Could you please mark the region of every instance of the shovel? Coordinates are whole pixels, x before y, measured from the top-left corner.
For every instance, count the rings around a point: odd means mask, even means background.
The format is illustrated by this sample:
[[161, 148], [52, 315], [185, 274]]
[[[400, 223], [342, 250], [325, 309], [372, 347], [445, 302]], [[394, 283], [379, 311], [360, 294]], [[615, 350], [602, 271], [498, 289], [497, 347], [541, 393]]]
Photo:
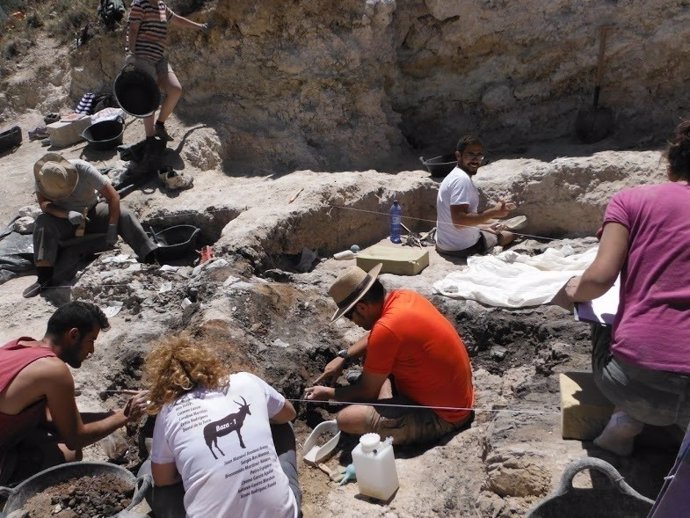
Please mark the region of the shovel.
[[613, 112], [608, 108], [599, 106], [599, 99], [605, 64], [605, 54], [607, 33], [612, 27], [606, 25], [599, 28], [600, 35], [599, 50], [597, 63], [596, 80], [592, 108], [582, 109], [578, 112], [575, 127], [576, 134], [579, 140], [585, 143], [595, 143], [607, 137], [613, 129]]

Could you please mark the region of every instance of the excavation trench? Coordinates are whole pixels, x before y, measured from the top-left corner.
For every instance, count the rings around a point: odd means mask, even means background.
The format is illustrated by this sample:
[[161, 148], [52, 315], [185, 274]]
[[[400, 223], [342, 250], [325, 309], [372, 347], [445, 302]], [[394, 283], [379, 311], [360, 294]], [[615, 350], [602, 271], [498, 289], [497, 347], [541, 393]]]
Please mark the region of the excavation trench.
[[[306, 404], [301, 396], [338, 350], [362, 336], [363, 331], [344, 319], [329, 325], [334, 306], [326, 292], [336, 276], [355, 261], [336, 261], [328, 256], [356, 244], [362, 247], [378, 242], [388, 234], [387, 216], [383, 210], [395, 196], [405, 206], [412, 230], [428, 230], [434, 223], [422, 221], [433, 199], [431, 190], [424, 186], [397, 193], [373, 192], [355, 200], [330, 200], [292, 209], [287, 218], [252, 226], [246, 222], [248, 211], [210, 210], [194, 216], [206, 242], [213, 243], [218, 258], [203, 267], [184, 264], [167, 272], [146, 264], [137, 269], [96, 260], [73, 288], [73, 297], [92, 300], [104, 307], [120, 306], [117, 318], [127, 321], [127, 331], [106, 338], [107, 342], [95, 360], [103, 378], [81, 379], [81, 386], [100, 390], [137, 387], [141, 382], [141, 366], [153, 340], [185, 329], [204, 340], [234, 369], [253, 372], [267, 380], [295, 404], [299, 416], [294, 425], [299, 445], [319, 422], [332, 418], [340, 405]], [[589, 328], [554, 306], [509, 310], [486, 307], [474, 302], [449, 299], [432, 293], [431, 283], [445, 273], [439, 256], [432, 255], [431, 265], [417, 277], [382, 275], [386, 289], [413, 288], [428, 297], [460, 332], [471, 356], [477, 393], [475, 425], [439, 448], [451, 459], [461, 450], [466, 452], [465, 469], [474, 473], [471, 479], [446, 479], [442, 505], [449, 515], [463, 516], [474, 512], [479, 502], [497, 516], [510, 516], [510, 508], [523, 510], [547, 494], [564, 462], [562, 448], [574, 455], [572, 446], [554, 439], [559, 433], [558, 372], [589, 369]], [[305, 494], [305, 516], [316, 516], [335, 490], [323, 473], [300, 463], [300, 474]], [[651, 454], [621, 466], [634, 486], [653, 498], [656, 488], [639, 468], [639, 462], [658, 471], [670, 457]], [[405, 460], [403, 480], [434, 460], [427, 448], [397, 448], [396, 455]], [[356, 440], [343, 434], [337, 453], [328, 463], [333, 470], [348, 463]], [[158, 227], [191, 221], [185, 214], [163, 213], [148, 217], [147, 222]], [[137, 451], [144, 442], [132, 434], [130, 452], [123, 461], [135, 470], [142, 457]], [[304, 248], [316, 250], [318, 256], [305, 272], [297, 268]], [[526, 463], [519, 476], [508, 470], [516, 448]], [[500, 409], [534, 410], [539, 409], [540, 415], [502, 414]], [[337, 381], [342, 383], [360, 367], [354, 366]], [[535, 254], [548, 246], [536, 244]], [[334, 209], [336, 205], [357, 210]]]

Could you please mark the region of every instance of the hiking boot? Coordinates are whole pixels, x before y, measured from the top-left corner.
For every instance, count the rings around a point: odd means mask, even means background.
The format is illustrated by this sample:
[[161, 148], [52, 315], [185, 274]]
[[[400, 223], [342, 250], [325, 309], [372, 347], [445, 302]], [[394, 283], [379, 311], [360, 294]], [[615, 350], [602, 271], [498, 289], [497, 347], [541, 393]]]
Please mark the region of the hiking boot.
[[22, 294], [24, 298], [33, 298], [39, 294], [50, 285], [50, 281], [36, 281], [25, 289]]
[[193, 178], [185, 176], [183, 173], [175, 171], [172, 167], [167, 166], [160, 169], [158, 173], [159, 178], [166, 187], [171, 190], [182, 190], [191, 188], [193, 185]]
[[170, 141], [174, 140], [172, 136], [168, 133], [165, 127], [164, 123], [157, 121], [155, 124], [156, 137], [157, 136], [160, 138], [165, 141]]

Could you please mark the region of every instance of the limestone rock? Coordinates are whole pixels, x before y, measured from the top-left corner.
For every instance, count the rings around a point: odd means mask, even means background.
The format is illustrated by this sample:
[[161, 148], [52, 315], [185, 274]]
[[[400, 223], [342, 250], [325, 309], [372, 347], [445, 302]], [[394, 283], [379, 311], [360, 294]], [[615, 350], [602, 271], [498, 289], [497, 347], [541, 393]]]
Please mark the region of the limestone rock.
[[577, 236], [593, 235], [601, 225], [605, 208], [611, 197], [622, 189], [636, 185], [663, 182], [667, 178], [664, 163], [659, 152], [629, 152], [603, 151], [588, 157], [578, 157], [556, 158], [547, 162], [534, 159], [500, 160], [481, 168], [475, 178], [475, 183], [480, 190], [483, 202], [490, 206], [502, 199], [513, 201], [519, 206], [513, 215], [522, 214], [528, 216], [527, 224], [517, 232], [550, 237]]
[[487, 459], [487, 475], [486, 488], [501, 496], [515, 496], [519, 497], [534, 496], [539, 496], [547, 494], [551, 486], [551, 474], [545, 467], [544, 459], [531, 452], [526, 452], [516, 445], [513, 449], [494, 451]]

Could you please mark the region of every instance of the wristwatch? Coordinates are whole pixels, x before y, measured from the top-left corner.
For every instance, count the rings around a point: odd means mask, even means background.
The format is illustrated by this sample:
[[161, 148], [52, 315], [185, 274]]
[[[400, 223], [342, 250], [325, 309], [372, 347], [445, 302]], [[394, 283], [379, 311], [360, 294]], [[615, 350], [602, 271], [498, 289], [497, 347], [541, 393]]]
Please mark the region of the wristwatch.
[[344, 366], [346, 366], [350, 364], [353, 359], [353, 358], [349, 356], [348, 351], [347, 349], [341, 349], [337, 354], [337, 356], [344, 359]]

